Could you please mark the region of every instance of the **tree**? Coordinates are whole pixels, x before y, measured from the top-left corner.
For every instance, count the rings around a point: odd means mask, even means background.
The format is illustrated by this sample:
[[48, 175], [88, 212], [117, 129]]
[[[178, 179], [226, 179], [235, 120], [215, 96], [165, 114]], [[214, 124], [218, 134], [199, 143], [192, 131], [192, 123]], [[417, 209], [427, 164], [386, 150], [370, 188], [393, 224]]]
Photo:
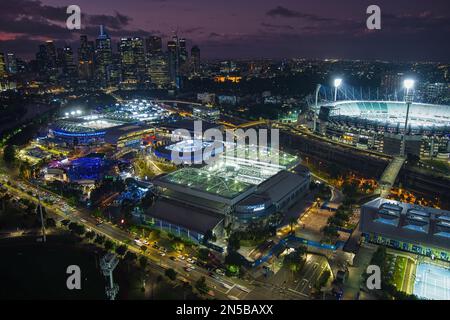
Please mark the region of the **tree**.
[[331, 275], [330, 271], [328, 270], [324, 270], [326, 271], [323, 271], [316, 283], [315, 285], [316, 289], [320, 290], [320, 289], [326, 285]]
[[97, 235], [95, 239], [95, 243], [99, 244], [100, 245], [104, 243], [105, 241], [105, 237], [103, 235], [97, 234]]
[[208, 261], [210, 252], [208, 249], [204, 248], [200, 248], [198, 251], [198, 258], [203, 261]]
[[92, 240], [96, 237], [96, 233], [93, 231], [90, 231], [86, 232], [85, 236], [88, 240]]
[[195, 287], [199, 292], [204, 294], [208, 292], [209, 290], [209, 289], [206, 283], [206, 279], [203, 275], [201, 278], [196, 281], [195, 286]]
[[124, 259], [126, 262], [130, 262], [130, 263], [136, 260], [137, 259], [137, 255], [133, 252], [129, 251], [127, 251], [124, 257]]
[[114, 243], [110, 240], [106, 240], [104, 243], [104, 248], [108, 251], [112, 250], [114, 246]]
[[238, 234], [236, 233], [232, 233], [229, 238], [228, 242], [228, 246], [231, 251], [238, 251], [240, 248], [240, 239]]
[[5, 146], [4, 151], [3, 157], [4, 161], [8, 164], [12, 164], [15, 161], [16, 157], [16, 151], [14, 146], [9, 144]]
[[173, 281], [176, 280], [177, 273], [174, 269], [170, 268], [165, 271], [165, 275], [171, 280]]
[[115, 250], [118, 255], [120, 256], [124, 256], [127, 251], [127, 247], [124, 245], [119, 245], [121, 246], [117, 246]]
[[293, 233], [294, 232], [294, 228], [297, 223], [297, 218], [293, 217], [292, 216], [289, 220], [290, 230], [291, 228], [290, 233]]
[[139, 259], [139, 263], [141, 268], [144, 270], [146, 267], [148, 263], [148, 259], [144, 256], [141, 256]]
[[305, 261], [304, 256], [306, 252], [302, 247], [299, 247], [299, 248], [295, 250], [289, 254], [284, 257], [283, 264], [288, 267], [289, 271], [290, 269], [293, 275], [294, 274], [300, 271], [303, 265], [304, 261]]
[[338, 231], [337, 231], [335, 226], [331, 225], [328, 225], [323, 228], [323, 234], [327, 237], [331, 239], [336, 238], [339, 236]]
[[46, 225], [48, 228], [52, 228], [56, 227], [56, 223], [54, 219], [52, 218], [47, 218], [46, 221]]

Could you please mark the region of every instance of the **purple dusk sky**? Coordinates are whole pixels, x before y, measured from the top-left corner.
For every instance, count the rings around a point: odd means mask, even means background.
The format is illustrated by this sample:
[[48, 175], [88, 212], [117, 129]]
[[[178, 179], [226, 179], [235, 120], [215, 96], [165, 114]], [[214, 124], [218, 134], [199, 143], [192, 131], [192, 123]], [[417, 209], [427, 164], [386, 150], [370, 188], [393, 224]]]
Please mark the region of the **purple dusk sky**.
[[[204, 58], [280, 58], [287, 57], [330, 58], [443, 61], [450, 61], [450, 6], [447, 0], [340, 0], [192, 0], [40, 0], [2, 0], [0, 15], [0, 52], [14, 52], [26, 58], [33, 57], [39, 43], [48, 39], [53, 39], [60, 43], [66, 42], [75, 46], [80, 34], [86, 34], [93, 40], [98, 33], [98, 24], [104, 24], [115, 41], [120, 37], [133, 35], [144, 36], [152, 34], [160, 35], [166, 39], [176, 30], [180, 36], [187, 38], [189, 44], [199, 44]], [[65, 28], [66, 7], [72, 4], [80, 5], [82, 13], [82, 30], [71, 31]], [[375, 3], [381, 7], [382, 17], [382, 30], [370, 31], [366, 29], [366, 7]]]

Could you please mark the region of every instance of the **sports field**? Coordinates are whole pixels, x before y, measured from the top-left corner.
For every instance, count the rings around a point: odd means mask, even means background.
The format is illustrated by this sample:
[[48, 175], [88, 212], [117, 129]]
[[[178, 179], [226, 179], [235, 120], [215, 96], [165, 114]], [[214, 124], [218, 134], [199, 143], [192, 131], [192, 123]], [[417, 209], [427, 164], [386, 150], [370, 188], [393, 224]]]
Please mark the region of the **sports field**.
[[416, 274], [416, 278], [414, 286], [414, 294], [420, 298], [426, 299], [439, 300], [450, 300], [450, 270], [443, 267], [434, 265], [427, 263], [420, 263], [417, 267]]

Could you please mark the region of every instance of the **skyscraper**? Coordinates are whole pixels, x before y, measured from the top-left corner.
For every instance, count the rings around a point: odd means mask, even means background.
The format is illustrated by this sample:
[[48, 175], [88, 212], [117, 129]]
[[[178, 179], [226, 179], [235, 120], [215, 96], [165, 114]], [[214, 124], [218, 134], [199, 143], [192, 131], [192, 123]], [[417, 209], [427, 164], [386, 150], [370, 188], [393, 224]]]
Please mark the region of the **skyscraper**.
[[7, 77], [7, 73], [5, 59], [5, 55], [2, 53], [0, 53], [0, 79], [5, 78]]
[[144, 43], [142, 39], [143, 38], [135, 37], [133, 38], [122, 38], [119, 44], [118, 49], [121, 59], [121, 83], [126, 86], [132, 86], [138, 84], [142, 84], [145, 79], [145, 62]]
[[63, 73], [64, 76], [71, 79], [74, 79], [77, 73], [77, 69], [75, 64], [74, 61], [73, 51], [71, 47], [72, 46], [66, 45], [63, 49], [62, 63]]
[[98, 82], [100, 86], [104, 88], [110, 85], [110, 71], [112, 63], [112, 53], [111, 40], [104, 27], [105, 26], [100, 26], [100, 34], [96, 40], [95, 59], [95, 77]]
[[57, 74], [57, 55], [55, 46], [53, 41], [46, 41], [46, 43], [39, 46], [39, 50], [36, 56], [37, 63], [39, 75], [42, 80], [49, 82], [55, 82]]
[[162, 41], [161, 37], [156, 36], [152, 36], [146, 39], [146, 63], [147, 75], [151, 82], [158, 88], [164, 88], [168, 86], [169, 82], [169, 77], [167, 56], [162, 50]]
[[195, 45], [191, 49], [191, 57], [192, 69], [191, 69], [194, 74], [198, 74], [200, 71], [200, 51], [199, 47]]
[[145, 39], [146, 49], [146, 53], [158, 53], [162, 51], [162, 41], [161, 37], [156, 36], [152, 36], [150, 37]]
[[169, 76], [171, 84], [179, 89], [181, 87], [180, 70], [180, 55], [179, 38], [175, 35], [172, 40], [167, 42], [168, 56], [168, 60]]
[[88, 41], [87, 35], [82, 35], [80, 38], [80, 46], [78, 50], [78, 74], [80, 79], [85, 81], [89, 81], [93, 79], [94, 71], [94, 45], [92, 41]]
[[7, 53], [5, 59], [7, 73], [11, 74], [15, 74], [18, 72], [17, 67], [17, 61], [16, 57], [14, 53]]

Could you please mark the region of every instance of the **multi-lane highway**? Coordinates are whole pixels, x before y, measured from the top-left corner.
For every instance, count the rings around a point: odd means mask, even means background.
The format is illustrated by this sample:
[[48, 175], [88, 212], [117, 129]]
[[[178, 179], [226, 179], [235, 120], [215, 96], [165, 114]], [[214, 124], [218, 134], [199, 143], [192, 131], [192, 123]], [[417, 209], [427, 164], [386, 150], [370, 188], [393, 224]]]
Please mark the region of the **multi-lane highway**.
[[178, 275], [193, 284], [200, 278], [204, 276], [213, 296], [219, 299], [244, 299], [253, 288], [249, 282], [238, 279], [232, 279], [216, 274], [212, 275], [206, 270], [198, 266], [193, 265], [194, 269], [188, 272], [186, 267], [193, 264], [187, 262], [186, 259], [181, 260], [176, 252], [165, 254], [149, 245], [144, 254], [141, 249], [134, 241], [135, 237], [129, 233], [109, 223], [98, 223], [97, 219], [91, 216], [88, 211], [69, 206], [63, 198], [56, 194], [38, 187], [28, 182], [17, 180], [9, 185], [6, 183], [11, 180], [8, 175], [4, 173], [0, 173], [0, 181], [8, 190], [11, 195], [26, 199], [38, 203], [38, 197], [44, 200], [50, 200], [52, 204], [42, 201], [48, 213], [58, 216], [60, 221], [66, 219], [76, 222], [83, 225], [88, 229], [105, 236], [113, 241], [118, 242], [127, 246], [129, 250], [149, 258], [152, 269], [163, 273], [165, 269], [172, 268], [177, 271]]

